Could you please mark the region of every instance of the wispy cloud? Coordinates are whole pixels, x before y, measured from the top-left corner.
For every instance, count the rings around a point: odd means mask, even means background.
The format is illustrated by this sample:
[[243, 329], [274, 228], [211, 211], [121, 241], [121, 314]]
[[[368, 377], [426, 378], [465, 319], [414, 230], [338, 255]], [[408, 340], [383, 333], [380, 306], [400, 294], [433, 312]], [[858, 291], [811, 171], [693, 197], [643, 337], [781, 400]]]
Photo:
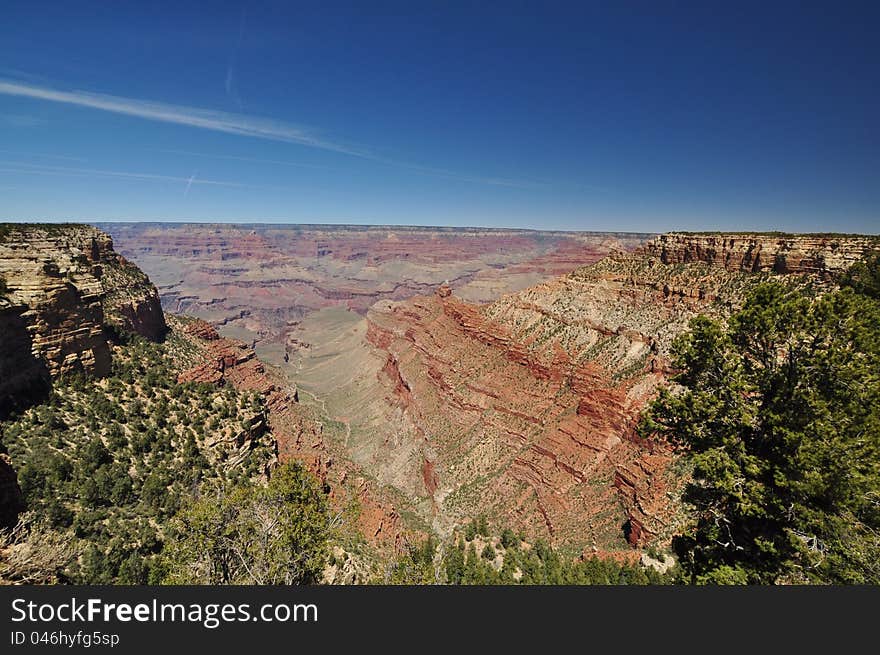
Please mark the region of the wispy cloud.
[[233, 64], [231, 64], [227, 67], [227, 71], [225, 81], [225, 88], [227, 96], [233, 99], [240, 111], [243, 109], [243, 104], [237, 90], [237, 86], [235, 80], [235, 69]]
[[0, 95], [19, 96], [84, 107], [156, 121], [181, 125], [242, 136], [295, 144], [339, 153], [413, 171], [420, 174], [485, 185], [515, 188], [532, 189], [548, 186], [545, 182], [486, 176], [475, 176], [399, 160], [378, 155], [366, 149], [354, 147], [322, 138], [313, 131], [278, 120], [219, 111], [75, 90], [67, 91], [15, 81], [0, 79]]
[[229, 187], [243, 188], [254, 187], [251, 185], [228, 181], [215, 180], [200, 178], [196, 179], [194, 175], [188, 178], [184, 177], [149, 173], [72, 167], [40, 165], [21, 162], [0, 160], [0, 172], [22, 174], [71, 176], [78, 177], [108, 177], [152, 181], [185, 183], [190, 186], [194, 184]]
[[192, 185], [196, 179], [197, 173], [197, 171], [194, 171], [191, 177], [188, 179], [184, 193], [184, 197], [186, 198], [187, 197], [189, 192]]
[[9, 68], [0, 66], [0, 76], [7, 78], [21, 80], [26, 80], [36, 84], [45, 84], [50, 83], [50, 79], [44, 76], [31, 73], [31, 72], [15, 68]]
[[277, 120], [218, 111], [82, 91], [64, 91], [46, 87], [0, 79], [0, 94], [12, 96], [26, 97], [79, 106], [146, 119], [244, 136], [297, 144], [364, 158], [373, 158], [368, 152], [323, 139], [308, 130]]
[[[423, 166], [375, 156], [369, 159], [378, 163], [406, 169], [419, 174], [473, 183], [514, 188], [539, 188], [549, 186], [547, 182], [536, 180], [520, 180], [496, 177], [483, 177], [463, 175], [447, 170]], [[321, 165], [298, 162], [212, 153], [206, 153], [175, 149], [155, 148], [150, 151], [203, 158], [241, 161], [246, 162], [326, 170], [331, 167]]]

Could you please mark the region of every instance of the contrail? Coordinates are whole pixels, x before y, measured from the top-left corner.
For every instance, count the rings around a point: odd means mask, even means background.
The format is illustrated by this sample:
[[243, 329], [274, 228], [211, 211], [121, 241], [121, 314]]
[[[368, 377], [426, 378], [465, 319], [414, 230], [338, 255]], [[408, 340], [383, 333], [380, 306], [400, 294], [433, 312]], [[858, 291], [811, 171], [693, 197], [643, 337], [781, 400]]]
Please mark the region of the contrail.
[[23, 174], [69, 176], [82, 177], [108, 177], [163, 182], [186, 182], [189, 186], [193, 184], [239, 188], [275, 188], [262, 186], [258, 187], [249, 184], [200, 178], [196, 180], [196, 173], [189, 178], [159, 174], [84, 168], [40, 165], [22, 162], [0, 160], [0, 172]]
[[194, 171], [192, 175], [187, 182], [187, 183], [184, 194], [184, 198], [186, 198], [191, 187], [196, 178], [197, 174], [197, 171]]
[[58, 154], [15, 151], [12, 150], [0, 149], [0, 153], [8, 154], [27, 157], [40, 158], [45, 158], [79, 162], [84, 163], [88, 161], [88, 160], [84, 158]]
[[220, 159], [286, 166], [325, 170], [329, 170], [328, 166], [307, 163], [279, 160], [211, 153], [205, 153], [175, 149], [156, 148], [149, 151], [160, 152], [168, 154], [176, 154], [196, 157]]
[[151, 120], [182, 125], [232, 134], [297, 144], [368, 159], [374, 158], [368, 152], [322, 139], [306, 129], [277, 120], [151, 101], [80, 91], [64, 91], [17, 82], [0, 80], [0, 94], [32, 98], [85, 107]]
[[454, 171], [422, 165], [381, 156], [370, 151], [323, 139], [310, 130], [278, 120], [232, 113], [75, 90], [64, 91], [42, 86], [0, 79], [0, 95], [25, 97], [84, 107], [156, 121], [182, 125], [236, 135], [301, 145], [356, 157], [382, 164], [409, 170], [419, 174], [499, 187], [534, 188], [546, 186], [544, 182], [462, 174]]

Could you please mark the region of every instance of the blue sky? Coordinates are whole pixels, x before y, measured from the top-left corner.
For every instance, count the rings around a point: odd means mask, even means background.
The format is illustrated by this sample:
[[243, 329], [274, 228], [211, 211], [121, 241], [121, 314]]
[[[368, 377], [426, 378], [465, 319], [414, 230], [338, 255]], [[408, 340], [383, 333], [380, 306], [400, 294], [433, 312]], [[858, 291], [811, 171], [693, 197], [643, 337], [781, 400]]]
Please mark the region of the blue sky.
[[315, 3], [51, 2], [4, 2], [0, 27], [0, 220], [166, 220], [464, 225], [597, 230], [741, 229], [880, 232], [880, 47], [875, 35], [879, 3], [628, 3]]

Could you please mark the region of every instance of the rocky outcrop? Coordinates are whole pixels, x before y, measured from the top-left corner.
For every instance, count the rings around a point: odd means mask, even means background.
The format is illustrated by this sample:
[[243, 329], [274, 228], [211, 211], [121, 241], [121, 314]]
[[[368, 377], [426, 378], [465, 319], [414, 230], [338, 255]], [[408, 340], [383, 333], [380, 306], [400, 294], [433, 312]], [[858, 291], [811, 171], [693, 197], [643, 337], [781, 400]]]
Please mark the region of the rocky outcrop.
[[[389, 391], [388, 399], [401, 409], [411, 427], [411, 434], [389, 441], [387, 436], [377, 435], [372, 460], [366, 467], [380, 474], [388, 466], [395, 471], [390, 481], [410, 494], [424, 496], [435, 514], [429, 517], [438, 530], [485, 512], [501, 525], [509, 525], [564, 543], [611, 547], [620, 536], [627, 512], [613, 482], [618, 468], [639, 461], [639, 447], [629, 436], [637, 418], [637, 408], [629, 397], [630, 386], [614, 382], [611, 375], [601, 367], [573, 360], [561, 350], [547, 362], [514, 337], [509, 327], [492, 321], [471, 306], [442, 291], [435, 296], [372, 309], [368, 339], [389, 356], [380, 374]], [[401, 466], [398, 453], [407, 447], [412, 450], [408, 465]]]
[[231, 339], [222, 339], [215, 329], [204, 321], [194, 320], [185, 323], [182, 332], [195, 338], [200, 347], [201, 353], [199, 364], [181, 373], [178, 377], [178, 382], [199, 382], [219, 385], [229, 381], [235, 387], [259, 392], [268, 397], [277, 390], [269, 380], [264, 365], [257, 358], [254, 350], [242, 342]]
[[9, 300], [24, 308], [20, 315], [24, 321], [31, 343], [28, 349], [43, 362], [52, 377], [68, 372], [81, 371], [103, 376], [109, 372], [110, 348], [104, 331], [103, 288], [99, 279], [101, 266], [91, 259], [92, 250], [87, 228], [63, 227], [51, 232], [26, 226], [8, 234], [0, 245], [0, 273], [6, 280]]
[[31, 337], [29, 333], [27, 320], [21, 315], [27, 310], [27, 305], [10, 303], [7, 299], [0, 297], [0, 336], [2, 343], [0, 350], [0, 420], [12, 410], [44, 395], [50, 389], [50, 374], [45, 362], [33, 353]]
[[358, 447], [370, 453], [367, 469], [411, 495], [423, 498], [422, 515], [440, 529], [484, 512], [501, 525], [510, 525], [578, 548], [612, 550], [668, 538], [676, 525], [681, 481], [669, 469], [675, 455], [666, 443], [642, 439], [634, 432], [641, 412], [670, 372], [671, 343], [697, 313], [725, 316], [738, 307], [750, 287], [774, 274], [797, 275], [826, 282], [869, 249], [870, 239], [663, 235], [634, 253], [616, 253], [593, 265], [479, 307], [463, 301], [447, 286], [440, 286], [434, 295], [397, 303], [377, 303], [368, 314], [367, 340], [386, 362], [379, 376], [387, 390], [388, 416], [399, 415], [394, 434], [363, 435]]
[[[37, 402], [51, 387], [51, 379], [73, 372], [102, 376], [110, 372], [112, 338], [121, 330], [135, 332], [149, 339], [158, 340], [164, 334], [165, 326], [157, 291], [144, 274], [113, 251], [111, 238], [94, 228], [76, 225], [0, 225], [0, 396], [0, 419], [13, 410]], [[6, 456], [0, 458], [0, 525], [13, 522], [22, 505], [15, 472]]]
[[240, 391], [255, 392], [263, 398], [268, 409], [268, 426], [274, 436], [280, 461], [295, 460], [304, 464], [325, 485], [335, 506], [341, 511], [354, 505], [360, 509], [354, 518], [357, 530], [374, 546], [393, 549], [401, 547], [406, 530], [397, 511], [376, 486], [364, 478], [339, 447], [326, 439], [321, 425], [307, 408], [300, 405], [296, 387], [277, 370], [264, 364], [249, 345], [237, 340], [221, 337], [211, 325], [202, 320], [177, 317], [168, 317], [176, 331], [187, 338], [196, 351], [191, 357], [193, 365], [178, 375], [179, 382], [199, 382], [219, 385], [228, 384]]
[[880, 244], [876, 237], [858, 237], [838, 235], [713, 234], [670, 233], [657, 237], [645, 246], [645, 253], [658, 259], [664, 264], [681, 264], [701, 262], [735, 271], [752, 272], [770, 272], [784, 274], [809, 274], [827, 276], [844, 270], [863, 257], [865, 251]]
[[110, 236], [93, 228], [88, 229], [96, 233], [89, 236], [90, 248], [90, 260], [94, 263], [93, 270], [101, 282], [103, 295], [101, 300], [105, 315], [105, 324], [117, 329], [138, 334], [151, 341], [160, 341], [167, 331], [167, 327], [156, 287], [144, 272], [115, 251]]
[[165, 326], [157, 291], [144, 274], [113, 251], [111, 238], [95, 228], [78, 225], [4, 225], [0, 239], [0, 272], [6, 291], [0, 302], [0, 321], [6, 342], [0, 356], [0, 369], [8, 374], [0, 378], [0, 406], [10, 406], [25, 399], [50, 378], [77, 371], [102, 377], [110, 371], [110, 341], [119, 330], [135, 332], [149, 339], [158, 340], [164, 335]]

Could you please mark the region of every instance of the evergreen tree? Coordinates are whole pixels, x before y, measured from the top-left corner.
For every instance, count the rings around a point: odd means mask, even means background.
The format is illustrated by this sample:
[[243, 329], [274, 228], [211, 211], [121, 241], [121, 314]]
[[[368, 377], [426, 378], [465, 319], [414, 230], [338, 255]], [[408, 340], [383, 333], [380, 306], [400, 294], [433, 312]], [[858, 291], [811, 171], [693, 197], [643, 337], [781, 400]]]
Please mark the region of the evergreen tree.
[[777, 282], [761, 284], [727, 323], [703, 317], [693, 320], [690, 332], [678, 339], [674, 347], [675, 365], [681, 372], [673, 379], [682, 389], [663, 392], [648, 413], [642, 431], [662, 434], [683, 448], [693, 466], [693, 480], [684, 494], [695, 515], [694, 529], [674, 542], [688, 580], [699, 583], [776, 583], [781, 582], [880, 583], [880, 351], [880, 303], [877, 299], [878, 257], [874, 257], [850, 272], [839, 291], [817, 295], [808, 288], [794, 289]]
[[208, 494], [182, 511], [176, 521], [179, 537], [166, 546], [165, 560], [161, 566], [170, 573], [166, 581], [176, 584], [305, 584], [317, 582], [326, 562], [329, 525], [327, 500], [314, 478], [298, 464], [284, 464], [274, 470], [267, 486], [263, 487], [246, 481], [231, 489], [222, 487], [214, 494]]

